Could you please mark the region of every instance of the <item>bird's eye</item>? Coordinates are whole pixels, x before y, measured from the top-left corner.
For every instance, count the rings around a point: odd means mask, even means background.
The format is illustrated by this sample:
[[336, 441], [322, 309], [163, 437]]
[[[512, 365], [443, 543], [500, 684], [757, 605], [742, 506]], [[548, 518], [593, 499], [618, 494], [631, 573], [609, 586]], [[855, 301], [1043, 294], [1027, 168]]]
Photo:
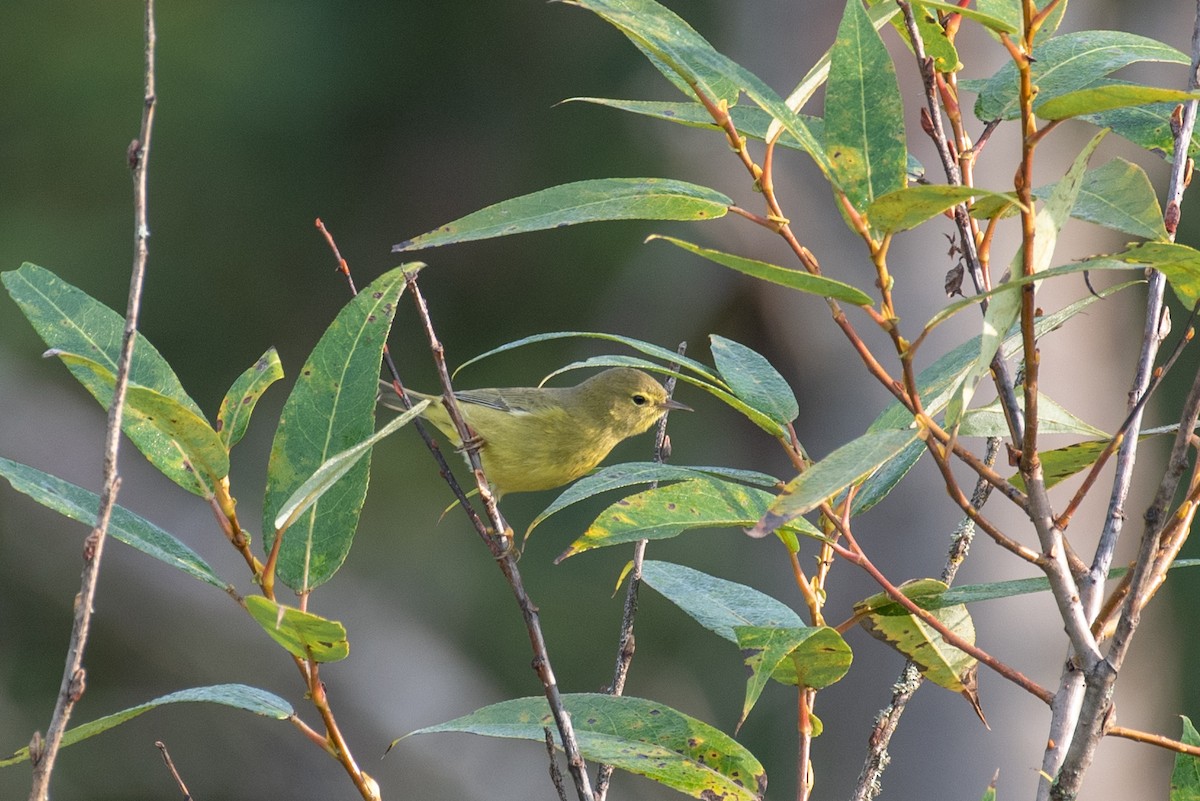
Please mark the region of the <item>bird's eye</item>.
[[632, 398], [634, 404], [638, 406], [646, 405], [648, 399], [643, 395], [639, 394], [635, 394]]

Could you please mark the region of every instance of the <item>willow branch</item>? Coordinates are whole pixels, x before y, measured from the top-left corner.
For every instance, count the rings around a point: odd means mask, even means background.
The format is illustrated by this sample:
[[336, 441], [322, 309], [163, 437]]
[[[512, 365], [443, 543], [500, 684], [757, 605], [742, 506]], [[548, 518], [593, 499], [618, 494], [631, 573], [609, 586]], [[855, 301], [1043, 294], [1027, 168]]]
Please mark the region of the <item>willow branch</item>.
[[74, 707], [85, 690], [86, 672], [82, 665], [93, 613], [93, 606], [108, 526], [121, 483], [118, 466], [121, 425], [148, 258], [148, 237], [147, 171], [156, 100], [154, 59], [156, 40], [153, 0], [146, 0], [144, 23], [145, 43], [144, 98], [139, 136], [129, 147], [128, 156], [133, 175], [135, 229], [134, 234], [134, 252], [121, 349], [107, 422], [104, 449], [103, 484], [95, 526], [85, 540], [80, 590], [75, 600], [73, 625], [58, 695], [44, 741], [31, 758], [33, 764], [30, 801], [45, 801], [49, 796], [49, 784], [61, 742]]

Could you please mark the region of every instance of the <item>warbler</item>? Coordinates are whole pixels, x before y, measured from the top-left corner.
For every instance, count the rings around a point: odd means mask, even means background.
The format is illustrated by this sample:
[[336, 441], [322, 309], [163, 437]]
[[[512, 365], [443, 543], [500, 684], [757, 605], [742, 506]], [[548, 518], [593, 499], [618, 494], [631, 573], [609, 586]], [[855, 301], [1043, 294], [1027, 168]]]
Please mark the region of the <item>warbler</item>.
[[[630, 368], [611, 368], [569, 388], [488, 388], [455, 392], [455, 396], [465, 421], [481, 440], [480, 455], [484, 471], [497, 495], [550, 489], [570, 483], [595, 468], [620, 441], [648, 430], [670, 409], [692, 411], [685, 405], [669, 398], [663, 386], [645, 372]], [[446, 435], [457, 448], [463, 446], [442, 398], [408, 390], [409, 395], [433, 401], [421, 415]], [[401, 408], [384, 394], [384, 406]], [[389, 392], [392, 384], [382, 382]]]

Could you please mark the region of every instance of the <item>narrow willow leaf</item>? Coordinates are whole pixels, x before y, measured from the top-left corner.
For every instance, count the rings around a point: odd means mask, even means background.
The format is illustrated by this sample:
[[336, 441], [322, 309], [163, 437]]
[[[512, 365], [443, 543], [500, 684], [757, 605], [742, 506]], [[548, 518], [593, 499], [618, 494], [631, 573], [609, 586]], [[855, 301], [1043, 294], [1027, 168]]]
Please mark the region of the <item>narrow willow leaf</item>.
[[1200, 98], [1200, 94], [1173, 89], [1140, 86], [1129, 84], [1115, 84], [1103, 86], [1086, 88], [1060, 95], [1039, 103], [1035, 103], [1034, 110], [1038, 117], [1049, 120], [1058, 120], [1103, 112], [1117, 108], [1163, 102], [1184, 103]]
[[766, 474], [751, 471], [720, 467], [699, 467], [662, 464], [655, 462], [637, 462], [616, 464], [601, 468], [570, 485], [534, 519], [527, 529], [525, 535], [526, 540], [534, 528], [556, 513], [572, 505], [605, 492], [639, 484], [680, 481], [698, 478], [715, 477], [762, 488], [771, 488], [780, 484], [779, 480]]
[[805, 623], [791, 608], [779, 601], [751, 587], [715, 577], [685, 566], [647, 559], [643, 564], [642, 580], [694, 619], [702, 626], [732, 643], [738, 643], [736, 628], [743, 626], [776, 627], [790, 628], [802, 627]]
[[[1083, 470], [1090, 468], [1101, 456], [1109, 446], [1111, 439], [1101, 439], [1076, 443], [1060, 448], [1039, 452], [1045, 485], [1049, 489]], [[1018, 472], [1008, 480], [1019, 489], [1025, 490], [1024, 480]], [[1148, 438], [1142, 435], [1138, 441]]]
[[902, 104], [894, 66], [884, 44], [858, 0], [848, 0], [831, 53], [830, 71], [825, 98], [825, 154], [836, 182], [856, 210], [864, 213], [874, 199], [906, 185], [905, 167], [907, 155]]
[[[121, 506], [114, 506], [107, 531], [114, 538], [193, 577], [223, 590], [228, 586], [198, 554], [166, 531]], [[0, 475], [7, 479], [14, 489], [72, 520], [94, 527], [99, 506], [99, 495], [34, 468], [5, 459], [0, 458]]]
[[542, 333], [525, 337], [491, 349], [468, 360], [454, 370], [455, 376], [468, 366], [498, 354], [531, 344], [566, 338], [598, 339], [620, 343], [646, 355], [659, 359], [669, 364], [677, 364], [700, 376], [707, 381], [727, 389], [713, 370], [700, 362], [680, 355], [674, 351], [655, 344], [623, 336], [598, 332], [574, 331], [562, 331]]
[[[162, 473], [183, 488], [205, 498], [213, 497], [213, 488], [229, 474], [228, 452], [217, 434], [204, 418], [176, 400], [155, 390], [131, 383], [127, 387], [123, 412], [122, 429], [128, 434], [132, 428], [139, 432], [139, 450]], [[104, 365], [88, 357], [51, 348], [45, 355], [58, 357], [82, 382], [94, 384], [100, 393], [98, 399], [107, 391], [107, 404], [111, 402], [116, 377]], [[84, 373], [90, 373], [91, 377], [85, 380]]]
[[[1084, 421], [1044, 393], [1039, 393], [1038, 400], [1039, 433], [1050, 434], [1077, 434], [1098, 438], [1108, 438], [1108, 434]], [[964, 416], [959, 431], [959, 437], [1006, 437], [1010, 434], [999, 399], [997, 399], [982, 407], [970, 410]], [[1023, 396], [1018, 396], [1017, 404], [1023, 409], [1024, 401]]]
[[739, 729], [760, 696], [767, 683], [785, 662], [789, 662], [796, 673], [795, 679], [797, 686], [820, 689], [838, 681], [848, 672], [853, 656], [849, 647], [838, 632], [828, 627], [780, 627], [738, 626], [735, 630], [745, 663], [750, 671], [745, 694], [743, 709], [737, 725]]
[[[1175, 760], [1170, 782], [1170, 801], [1195, 801], [1200, 798], [1200, 758], [1188, 754], [1176, 753]], [[1200, 746], [1200, 734], [1187, 716], [1181, 716], [1182, 722], [1181, 742], [1193, 746]]]
[[[1165, 242], [1147, 242], [1134, 245], [1122, 252], [1102, 259], [1134, 264], [1139, 264], [1158, 270], [1164, 274], [1175, 293], [1184, 306], [1190, 309], [1200, 301], [1200, 251], [1183, 244]], [[1098, 262], [1084, 262], [1091, 267]]]
[[260, 624], [267, 634], [291, 654], [303, 659], [311, 659], [317, 662], [331, 662], [345, 659], [349, 653], [349, 647], [344, 626], [339, 622], [329, 620], [296, 608], [282, 605], [262, 596], [253, 595], [245, 598], [247, 610], [253, 619]]
[[[588, 550], [646, 539], [653, 540], [672, 538], [693, 529], [745, 527], [757, 522], [775, 498], [772, 494], [761, 490], [711, 478], [701, 478], [645, 491], [620, 500], [601, 513], [585, 532], [556, 559], [556, 563]], [[807, 521], [799, 520], [792, 524], [808, 536], [822, 537]]]
[[785, 427], [799, 416], [799, 406], [794, 393], [786, 381], [765, 357], [749, 348], [732, 340], [713, 334], [710, 338], [710, 349], [716, 366], [735, 396], [764, 414], [781, 427]]
[[[1107, 132], [1101, 131], [1084, 147], [1044, 205], [1035, 215], [1033, 249], [1030, 274], [1035, 275], [1045, 272], [1050, 265], [1059, 232], [1067, 219], [1079, 193], [1088, 160]], [[990, 371], [990, 365], [1003, 339], [1020, 315], [1021, 292], [1007, 291], [993, 296], [985, 313], [980, 352], [971, 369], [947, 407], [945, 425], [949, 428], [955, 427], [969, 404], [979, 383]], [[1011, 275], [1015, 277], [1025, 276], [1024, 253], [1022, 248], [1015, 255], [1010, 268]]]
[[[1115, 158], [1096, 169], [1087, 171], [1077, 199], [1071, 211], [1072, 217], [1138, 237], [1153, 240], [1165, 240], [1167, 236], [1163, 221], [1163, 215], [1154, 189], [1144, 170], [1139, 166], [1120, 158]], [[1047, 199], [1053, 190], [1051, 186], [1036, 188], [1032, 194], [1041, 199]]]
[[392, 252], [402, 252], [561, 227], [590, 222], [618, 220], [672, 220], [697, 221], [723, 217], [733, 201], [721, 193], [697, 185], [675, 180], [650, 178], [614, 178], [582, 181], [557, 186], [497, 203], [394, 246]]
[[[934, 9], [949, 14], [957, 14], [980, 24], [991, 31], [1011, 34], [1019, 32], [1021, 28], [1019, 20], [1015, 23], [994, 14], [986, 13], [980, 9], [959, 7], [959, 5], [935, 0], [918, 0], [912, 5], [930, 9]], [[1043, 1], [1038, 5], [1044, 5]], [[985, 3], [979, 3], [981, 7]]]
[[[927, 451], [924, 440], [917, 439], [910, 443], [862, 482], [854, 496], [852, 507], [852, 514], [857, 517], [872, 508], [885, 498], [893, 490]], [[838, 502], [844, 497], [844, 493], [839, 496]]]
[[[404, 289], [406, 272], [415, 269], [410, 265], [389, 271], [370, 284], [339, 312], [308, 358], [284, 406], [271, 451], [263, 510], [264, 536], [270, 546], [275, 536], [274, 522], [280, 509], [302, 484], [329, 458], [367, 439], [373, 432], [380, 360], [399, 296]], [[370, 454], [357, 463], [289, 528], [279, 550], [277, 576], [296, 592], [306, 593], [330, 578], [341, 566], [351, 545], [368, 484]]]
[[694, 97], [693, 85], [716, 103], [723, 101], [732, 107], [737, 101], [742, 86], [713, 58], [717, 53], [708, 41], [688, 23], [669, 9], [657, 3], [634, 0], [572, 3], [594, 12], [625, 34], [664, 76], [685, 95]]
[[222, 402], [218, 413], [216, 430], [228, 450], [239, 442], [247, 429], [251, 415], [259, 399], [269, 386], [283, 377], [283, 370], [276, 350], [273, 346], [267, 350], [258, 361], [234, 381]]
[[587, 8], [617, 28], [645, 53], [649, 54], [656, 66], [665, 65], [677, 74], [680, 80], [672, 82], [679, 88], [681, 82], [689, 87], [688, 92], [699, 91], [716, 104], [723, 98], [732, 106], [733, 101], [716, 86], [714, 76], [720, 76], [739, 88], [757, 105], [772, 116], [801, 146], [813, 159], [824, 174], [829, 175], [829, 168], [820, 144], [800, 117], [771, 89], [758, 77], [715, 50], [699, 36], [688, 35], [686, 23], [680, 26], [676, 15], [653, 0], [570, 0], [570, 4]]
[[[765, 431], [777, 438], [786, 438], [788, 434], [785, 428], [763, 413], [735, 396], [724, 388], [725, 384], [718, 379], [716, 384], [694, 378], [686, 374], [680, 374], [675, 377], [680, 381], [703, 389], [746, 417]], [[550, 374], [549, 378], [571, 370], [596, 367], [631, 367], [666, 374], [673, 374], [671, 371], [654, 363], [634, 357], [614, 356], [599, 356], [568, 364]]]
[[937, 185], [919, 185], [895, 190], [875, 199], [867, 210], [868, 221], [875, 229], [885, 233], [908, 230], [959, 204], [974, 199], [991, 198], [998, 204], [1020, 206], [1012, 196], [965, 186]]
[[815, 508], [847, 487], [861, 481], [918, 438], [918, 432], [914, 429], [870, 431], [841, 447], [811, 466], [786, 486], [748, 533], [752, 537], [763, 537], [785, 524], [792, 523], [801, 515]]
[[868, 306], [872, 304], [872, 298], [860, 289], [836, 280], [755, 260], [701, 247], [673, 237], [652, 234], [646, 241], [660, 240], [665, 241], [716, 263], [747, 275], [803, 292], [846, 302], [858, 306]]
[[[61, 280], [48, 270], [26, 263], [18, 270], [0, 273], [0, 279], [48, 348], [86, 355], [115, 375], [117, 371], [125, 320], [122, 316], [77, 288]], [[175, 400], [202, 418], [203, 412], [187, 394], [170, 366], [148, 340], [138, 335], [128, 375], [130, 382], [156, 391]], [[98, 398], [106, 409], [111, 397]], [[89, 376], [92, 372], [82, 368], [79, 375]], [[94, 385], [84, 385], [96, 396]], [[127, 431], [133, 441], [137, 444], [137, 436]]]
[[[1015, 290], [1031, 283], [1039, 285], [1045, 281], [1086, 272], [1114, 271], [1130, 269], [1133, 265], [1106, 258], [1098, 258], [1055, 267], [1029, 276], [1012, 277], [990, 290], [951, 303], [934, 315], [925, 325], [929, 331], [957, 314], [985, 300], [990, 300], [998, 296], [1013, 294]], [[1140, 282], [1135, 281], [1121, 284], [1121, 289]]]
[[[1084, 115], [1079, 118], [1101, 128], [1109, 128], [1116, 134], [1150, 152], [1157, 153], [1169, 160], [1173, 158], [1175, 146], [1175, 138], [1171, 128], [1171, 117], [1178, 103], [1161, 103], [1143, 106], [1119, 108], [1095, 114]], [[1193, 133], [1188, 155], [1194, 155], [1200, 151], [1200, 131]]]
[[302, 484], [295, 491], [281, 507], [274, 522], [276, 530], [284, 530], [359, 462], [379, 441], [393, 433], [420, 415], [430, 404], [430, 400], [422, 400], [395, 418], [366, 440], [329, 458]]
[[[214, 703], [248, 711], [255, 714], [285, 721], [295, 713], [287, 701], [264, 690], [239, 684], [225, 684], [179, 691], [72, 728], [63, 735], [61, 747], [69, 746], [113, 728], [152, 709], [172, 703], [195, 702]], [[29, 760], [29, 749], [25, 746], [6, 759], [0, 759], [0, 768]]]
[[[1038, 87], [1038, 99], [1042, 104], [1056, 97], [1088, 87], [1098, 79], [1131, 64], [1148, 61], [1182, 64], [1188, 64], [1191, 60], [1178, 50], [1155, 40], [1122, 31], [1082, 31], [1054, 37], [1035, 47], [1031, 66], [1033, 83]], [[1017, 68], [1010, 60], [981, 87], [974, 114], [981, 120], [1014, 119], [1019, 116]]]
[[[1049, 580], [1044, 576], [1037, 577], [973, 585], [962, 585], [933, 596], [921, 596], [919, 602], [923, 608], [932, 609], [955, 605], [1050, 591]], [[1171, 570], [1200, 566], [1200, 559], [1176, 560], [1171, 566]], [[1106, 577], [1110, 580], [1122, 578], [1128, 571], [1128, 567], [1112, 568]]]
[[[641, 775], [694, 798], [730, 801], [762, 801], [768, 780], [760, 763], [747, 750], [721, 731], [664, 705], [635, 697], [594, 694], [565, 694], [562, 701], [571, 718], [582, 757]], [[460, 732], [544, 742], [547, 728], [558, 738], [557, 729], [544, 696], [503, 701], [448, 722], [416, 730], [407, 736], [440, 732]]]
[[[628, 100], [596, 97], [571, 97], [561, 102], [583, 102], [615, 109], [695, 128], [702, 128], [715, 131], [722, 130], [705, 107], [698, 102]], [[764, 140], [773, 118], [762, 109], [751, 105], [736, 105], [727, 109], [738, 132], [754, 140]], [[799, 115], [817, 141], [822, 140], [824, 121], [820, 118], [807, 115]], [[803, 150], [801, 144], [788, 133], [780, 137], [778, 144], [796, 150]]]
[[[880, 593], [856, 603], [854, 609], [863, 628], [876, 638], [886, 643], [914, 662], [923, 676], [949, 690], [961, 692], [970, 685], [963, 679], [977, 662], [973, 657], [946, 643], [940, 634], [884, 593]], [[931, 610], [931, 614], [948, 629], [972, 646], [975, 640], [974, 625], [964, 604]], [[934, 598], [946, 589], [945, 583], [932, 579], [922, 579], [900, 585], [900, 590], [920, 606], [923, 598]]]

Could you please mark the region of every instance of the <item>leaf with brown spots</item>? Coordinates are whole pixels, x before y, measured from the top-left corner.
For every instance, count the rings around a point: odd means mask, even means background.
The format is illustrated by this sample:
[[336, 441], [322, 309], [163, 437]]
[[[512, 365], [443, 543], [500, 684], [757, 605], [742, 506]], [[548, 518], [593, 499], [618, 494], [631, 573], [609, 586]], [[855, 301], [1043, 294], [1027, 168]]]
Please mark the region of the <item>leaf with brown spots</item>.
[[[733, 738], [707, 724], [664, 705], [646, 699], [598, 694], [569, 694], [563, 696], [583, 757], [641, 775], [694, 798], [728, 801], [762, 801], [768, 779], [759, 761]], [[545, 698], [540, 696], [510, 700], [485, 707], [463, 717], [413, 732], [406, 736], [439, 732], [464, 732], [482, 735], [544, 742], [547, 727], [558, 735]]]

